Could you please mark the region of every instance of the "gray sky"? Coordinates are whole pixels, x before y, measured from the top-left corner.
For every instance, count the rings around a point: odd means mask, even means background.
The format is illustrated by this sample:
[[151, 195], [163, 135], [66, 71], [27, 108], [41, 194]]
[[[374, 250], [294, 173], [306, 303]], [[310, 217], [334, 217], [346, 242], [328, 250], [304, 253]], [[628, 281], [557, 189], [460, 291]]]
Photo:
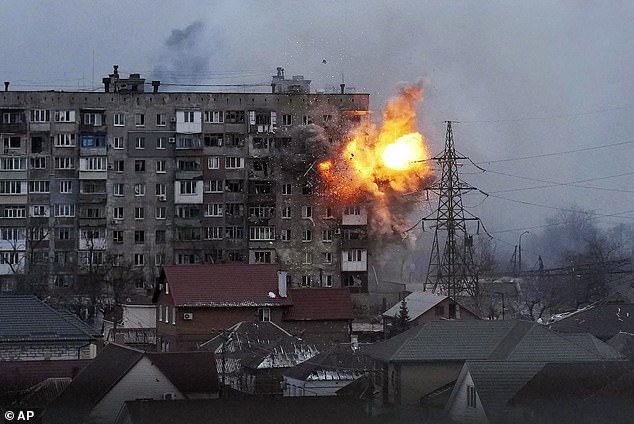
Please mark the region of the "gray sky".
[[[526, 229], [537, 232], [545, 217], [574, 204], [602, 215], [606, 224], [632, 223], [634, 217], [634, 168], [634, 99], [630, 98], [634, 90], [634, 3], [630, 1], [309, 1], [134, 1], [130, 2], [65, 0], [61, 2], [40, 1], [2, 2], [0, 8], [3, 59], [0, 63], [1, 80], [12, 81], [12, 89], [90, 88], [94, 77], [96, 86], [116, 62], [123, 73], [139, 72], [148, 79], [222, 83], [268, 83], [277, 66], [284, 66], [287, 75], [301, 74], [312, 80], [314, 89], [338, 86], [343, 72], [347, 86], [370, 94], [375, 118], [400, 82], [424, 78], [424, 101], [419, 108], [419, 130], [426, 135], [435, 154], [443, 148], [445, 120], [457, 120], [454, 130], [456, 148], [488, 171], [480, 175], [472, 165], [461, 168], [464, 179], [491, 195], [486, 199], [479, 195], [466, 195], [464, 202], [498, 240], [498, 251], [508, 251], [509, 258], [520, 233]], [[424, 206], [421, 217], [434, 205]], [[537, 156], [531, 159], [499, 161]]]

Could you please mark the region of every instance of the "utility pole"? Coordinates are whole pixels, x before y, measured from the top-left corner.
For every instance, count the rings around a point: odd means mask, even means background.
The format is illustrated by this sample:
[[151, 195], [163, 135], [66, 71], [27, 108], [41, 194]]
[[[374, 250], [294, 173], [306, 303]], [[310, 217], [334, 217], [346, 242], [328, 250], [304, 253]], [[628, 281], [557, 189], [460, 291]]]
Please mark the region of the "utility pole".
[[522, 240], [522, 236], [526, 234], [529, 234], [529, 231], [524, 231], [524, 232], [520, 234], [519, 239], [519, 263], [519, 273], [521, 276], [522, 268], [522, 249], [521, 244]]
[[[479, 219], [464, 210], [462, 199], [462, 193], [477, 189], [460, 180], [458, 172], [459, 161], [469, 158], [457, 155], [455, 150], [452, 129], [452, 121], [447, 121], [446, 139], [444, 149], [441, 155], [432, 158], [442, 169], [441, 180], [428, 189], [433, 191], [439, 198], [438, 209], [421, 221], [433, 221], [435, 225], [435, 231], [426, 279], [423, 285], [423, 291], [430, 287], [434, 291], [438, 291], [454, 299], [463, 294], [474, 296], [478, 294], [478, 277], [472, 254], [473, 237], [467, 233], [466, 221], [478, 221], [478, 229], [480, 224]], [[446, 234], [441, 254], [441, 232]]]

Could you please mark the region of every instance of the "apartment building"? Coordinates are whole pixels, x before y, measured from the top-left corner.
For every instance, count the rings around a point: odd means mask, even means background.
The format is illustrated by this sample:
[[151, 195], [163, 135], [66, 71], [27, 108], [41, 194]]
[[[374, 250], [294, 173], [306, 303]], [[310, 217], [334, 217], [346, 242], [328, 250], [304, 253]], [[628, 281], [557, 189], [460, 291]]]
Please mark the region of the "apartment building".
[[368, 212], [358, 205], [343, 205], [322, 192], [312, 145], [317, 138], [331, 144], [351, 125], [368, 117], [370, 95], [346, 93], [343, 86], [338, 94], [310, 93], [310, 81], [298, 76], [287, 79], [280, 67], [268, 93], [166, 92], [159, 90], [161, 82], [153, 81], [151, 92], [138, 73], [123, 79], [116, 68], [104, 81], [103, 92], [10, 91], [8, 83], [0, 94], [0, 138], [3, 143], [0, 153], [0, 274], [2, 291], [14, 291], [21, 277], [58, 287], [74, 287], [78, 277], [104, 267], [126, 267], [143, 272], [138, 287], [153, 285], [162, 265], [198, 263], [279, 263], [288, 274], [290, 287], [351, 287], [353, 292], [367, 291], [368, 248], [365, 236]]

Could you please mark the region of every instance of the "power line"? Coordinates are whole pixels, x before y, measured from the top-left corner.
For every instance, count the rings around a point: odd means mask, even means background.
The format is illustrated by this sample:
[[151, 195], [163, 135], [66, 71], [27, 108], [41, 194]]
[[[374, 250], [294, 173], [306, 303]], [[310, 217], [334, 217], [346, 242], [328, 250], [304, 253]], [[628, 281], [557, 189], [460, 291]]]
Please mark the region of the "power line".
[[625, 106], [618, 106], [603, 108], [582, 112], [559, 114], [555, 114], [539, 116], [529, 116], [521, 118], [503, 119], [480, 120], [462, 121], [460, 122], [468, 124], [477, 123], [496, 123], [519, 122], [531, 121], [554, 120], [575, 117], [585, 116], [604, 113], [612, 112], [620, 110], [628, 110], [634, 108], [634, 105], [627, 105]]

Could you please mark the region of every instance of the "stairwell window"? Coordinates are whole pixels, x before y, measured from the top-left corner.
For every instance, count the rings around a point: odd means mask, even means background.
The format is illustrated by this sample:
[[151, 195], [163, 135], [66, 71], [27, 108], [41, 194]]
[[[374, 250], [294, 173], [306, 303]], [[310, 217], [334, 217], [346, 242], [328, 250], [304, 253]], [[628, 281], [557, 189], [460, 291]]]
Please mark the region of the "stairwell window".
[[467, 385], [467, 406], [472, 408], [476, 408], [476, 394], [475, 387], [470, 385]]

